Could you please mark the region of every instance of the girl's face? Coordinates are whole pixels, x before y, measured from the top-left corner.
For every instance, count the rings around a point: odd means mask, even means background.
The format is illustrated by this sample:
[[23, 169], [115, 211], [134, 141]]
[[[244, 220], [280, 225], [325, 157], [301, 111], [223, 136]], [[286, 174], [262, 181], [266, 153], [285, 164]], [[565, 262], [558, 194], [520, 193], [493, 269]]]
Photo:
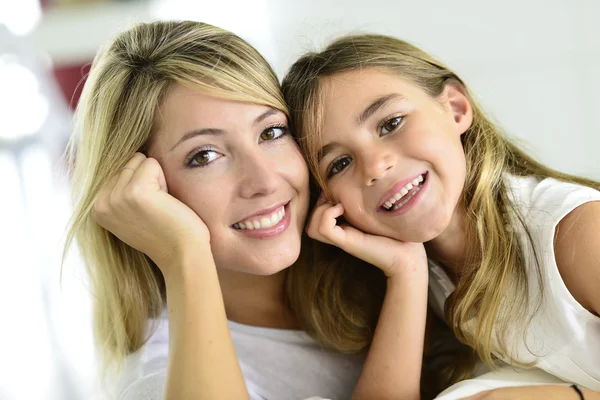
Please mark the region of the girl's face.
[[325, 179], [334, 201], [343, 203], [347, 221], [362, 231], [410, 242], [426, 242], [440, 235], [449, 224], [463, 190], [466, 171], [465, 157], [460, 138], [472, 123], [472, 110], [463, 88], [458, 84], [448, 83], [439, 98], [434, 99], [416, 86], [403, 80], [393, 73], [372, 68], [341, 73], [332, 76], [323, 81], [324, 97], [324, 118], [319, 167], [320, 173]]
[[207, 224], [211, 237], [211, 247], [217, 267], [259, 275], [273, 274], [293, 264], [300, 253], [300, 242], [308, 207], [308, 172], [306, 164], [288, 130], [288, 122], [285, 114], [270, 107], [215, 98], [176, 84], [168, 93], [158, 115], [158, 127], [149, 155], [157, 159], [163, 168], [170, 194], [189, 206]]

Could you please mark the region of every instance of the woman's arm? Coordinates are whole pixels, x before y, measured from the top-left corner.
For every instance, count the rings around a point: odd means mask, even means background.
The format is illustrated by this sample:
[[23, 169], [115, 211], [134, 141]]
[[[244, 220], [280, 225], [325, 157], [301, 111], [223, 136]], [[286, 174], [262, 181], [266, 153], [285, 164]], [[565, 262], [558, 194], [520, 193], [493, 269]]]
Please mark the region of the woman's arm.
[[230, 335], [216, 268], [210, 248], [210, 234], [201, 219], [187, 206], [168, 194], [164, 175], [157, 161], [138, 152], [117, 175], [103, 189], [94, 205], [93, 216], [98, 223], [130, 246], [148, 255], [160, 269], [165, 279], [170, 332], [169, 355], [165, 395], [166, 399], [206, 399], [214, 400], [247, 399], [248, 395]]
[[169, 324], [169, 359], [165, 392], [165, 399], [247, 399], [248, 395], [232, 342], [215, 265], [209, 248], [202, 251], [199, 246], [185, 253], [167, 268], [171, 272], [166, 280], [167, 303]]
[[403, 243], [392, 239], [366, 234], [350, 226], [337, 224], [337, 218], [343, 215], [344, 210], [342, 204], [332, 205], [323, 203], [316, 207], [308, 228], [308, 233], [312, 238], [339, 247], [350, 254], [381, 269], [388, 278], [385, 298], [372, 343], [367, 358], [353, 394], [353, 400], [406, 399], [420, 399], [420, 383], [426, 318], [428, 273], [427, 259], [423, 243]]

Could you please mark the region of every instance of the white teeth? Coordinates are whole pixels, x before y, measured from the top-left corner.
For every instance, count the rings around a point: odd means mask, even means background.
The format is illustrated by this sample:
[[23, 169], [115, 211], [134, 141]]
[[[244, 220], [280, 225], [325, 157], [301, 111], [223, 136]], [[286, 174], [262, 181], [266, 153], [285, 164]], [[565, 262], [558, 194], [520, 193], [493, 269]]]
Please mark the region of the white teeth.
[[[383, 207], [389, 210], [395, 210], [402, 206], [420, 190], [419, 184], [425, 180], [422, 174], [407, 184], [401, 190], [391, 197], [384, 203]], [[412, 195], [400, 202], [398, 201], [409, 193], [413, 188], [417, 188]]]
[[242, 230], [247, 229], [251, 230], [255, 229], [259, 229], [268, 228], [276, 225], [284, 218], [285, 214], [285, 209], [282, 205], [281, 208], [274, 212], [269, 216], [262, 217], [260, 220], [249, 220], [243, 221], [233, 224], [233, 228]]
[[421, 190], [421, 187], [417, 187], [414, 192], [410, 195], [402, 199], [404, 200], [401, 201], [396, 203], [389, 211], [393, 211], [398, 209], [404, 205]]
[[271, 219], [267, 218], [262, 218], [260, 221], [261, 227], [265, 228], [273, 226], [272, 225]]

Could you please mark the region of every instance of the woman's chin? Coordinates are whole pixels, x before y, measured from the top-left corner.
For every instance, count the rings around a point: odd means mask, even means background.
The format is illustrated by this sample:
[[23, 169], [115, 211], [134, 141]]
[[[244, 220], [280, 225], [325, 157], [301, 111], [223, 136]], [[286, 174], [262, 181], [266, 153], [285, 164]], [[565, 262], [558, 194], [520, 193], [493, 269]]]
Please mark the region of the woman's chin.
[[274, 275], [288, 268], [294, 264], [299, 257], [300, 251], [300, 242], [296, 245], [288, 246], [284, 248], [275, 248], [261, 252], [257, 252], [253, 254], [248, 254], [242, 255], [238, 253], [236, 256], [229, 255], [226, 259], [216, 260], [218, 267], [253, 275], [264, 276]]

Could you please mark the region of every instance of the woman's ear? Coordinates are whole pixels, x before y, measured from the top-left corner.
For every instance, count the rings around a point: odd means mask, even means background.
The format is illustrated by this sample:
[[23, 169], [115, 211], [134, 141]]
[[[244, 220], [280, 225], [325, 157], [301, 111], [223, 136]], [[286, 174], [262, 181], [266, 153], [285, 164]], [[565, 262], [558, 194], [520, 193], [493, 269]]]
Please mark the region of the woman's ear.
[[453, 81], [451, 80], [446, 83], [444, 90], [444, 99], [446, 104], [452, 112], [456, 126], [458, 134], [461, 135], [466, 132], [473, 122], [473, 112], [471, 103], [467, 96], [465, 87], [457, 81]]

